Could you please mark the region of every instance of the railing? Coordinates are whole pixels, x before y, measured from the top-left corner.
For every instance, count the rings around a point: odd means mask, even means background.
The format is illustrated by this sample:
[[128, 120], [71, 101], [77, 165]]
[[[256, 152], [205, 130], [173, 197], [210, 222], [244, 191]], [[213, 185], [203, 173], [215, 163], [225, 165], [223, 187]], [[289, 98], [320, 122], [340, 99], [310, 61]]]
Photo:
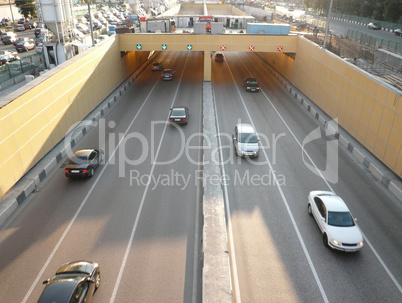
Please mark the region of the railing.
[[369, 48], [375, 49], [382, 48], [395, 52], [402, 54], [402, 43], [400, 42], [395, 41], [381, 38], [380, 37], [354, 30], [348, 29], [347, 34], [347, 38]]
[[32, 70], [38, 67], [42, 64], [44, 64], [44, 58], [42, 53], [34, 53], [17, 60], [7, 63], [0, 66], [0, 85], [5, 82], [20, 75]]

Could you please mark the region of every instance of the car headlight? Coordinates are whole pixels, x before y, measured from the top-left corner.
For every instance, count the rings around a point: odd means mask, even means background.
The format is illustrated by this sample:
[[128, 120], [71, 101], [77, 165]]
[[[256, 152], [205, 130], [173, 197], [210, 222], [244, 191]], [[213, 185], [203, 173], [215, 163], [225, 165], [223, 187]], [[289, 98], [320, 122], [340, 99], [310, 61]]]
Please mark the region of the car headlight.
[[337, 240], [333, 240], [333, 243], [336, 245], [341, 245]]
[[363, 241], [362, 241], [358, 243], [358, 246], [363, 246]]

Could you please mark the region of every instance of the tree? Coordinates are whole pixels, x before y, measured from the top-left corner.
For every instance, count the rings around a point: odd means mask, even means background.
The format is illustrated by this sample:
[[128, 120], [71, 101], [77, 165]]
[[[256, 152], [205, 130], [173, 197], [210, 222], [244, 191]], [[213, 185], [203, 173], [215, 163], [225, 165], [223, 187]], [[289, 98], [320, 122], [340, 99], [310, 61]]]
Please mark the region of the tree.
[[35, 3], [35, 1], [29, 0], [15, 0], [15, 4], [20, 10], [22, 15], [26, 18], [33, 17], [37, 17]]

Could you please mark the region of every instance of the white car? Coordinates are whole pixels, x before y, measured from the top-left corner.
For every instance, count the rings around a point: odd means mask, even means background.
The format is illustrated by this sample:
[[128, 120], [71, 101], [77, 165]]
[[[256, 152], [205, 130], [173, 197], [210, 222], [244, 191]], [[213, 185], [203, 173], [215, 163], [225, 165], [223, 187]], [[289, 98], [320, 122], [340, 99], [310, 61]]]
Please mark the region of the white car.
[[259, 156], [259, 139], [256, 132], [254, 128], [251, 124], [243, 123], [238, 123], [235, 127], [232, 137], [233, 142], [237, 156], [254, 158]]
[[353, 217], [345, 203], [339, 196], [329, 191], [311, 191], [308, 197], [308, 211], [309, 215], [313, 216], [317, 223], [323, 235], [323, 242], [326, 247], [330, 247], [337, 250], [348, 252], [355, 252], [360, 250], [364, 246], [362, 233], [356, 223], [356, 219]]

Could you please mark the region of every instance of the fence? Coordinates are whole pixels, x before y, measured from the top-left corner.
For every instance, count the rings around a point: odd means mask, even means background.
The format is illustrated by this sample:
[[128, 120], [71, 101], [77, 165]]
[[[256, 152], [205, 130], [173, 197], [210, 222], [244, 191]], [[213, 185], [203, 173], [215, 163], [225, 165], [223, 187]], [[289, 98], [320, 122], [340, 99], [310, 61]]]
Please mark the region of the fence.
[[358, 31], [348, 29], [347, 34], [347, 38], [364, 46], [370, 48], [374, 49], [383, 48], [397, 53], [402, 54], [402, 43], [391, 40], [385, 39], [365, 33]]
[[33, 70], [41, 65], [44, 65], [45, 60], [42, 53], [33, 53], [22, 58], [2, 65], [0, 67], [0, 86], [5, 82], [9, 80], [27, 72]]

